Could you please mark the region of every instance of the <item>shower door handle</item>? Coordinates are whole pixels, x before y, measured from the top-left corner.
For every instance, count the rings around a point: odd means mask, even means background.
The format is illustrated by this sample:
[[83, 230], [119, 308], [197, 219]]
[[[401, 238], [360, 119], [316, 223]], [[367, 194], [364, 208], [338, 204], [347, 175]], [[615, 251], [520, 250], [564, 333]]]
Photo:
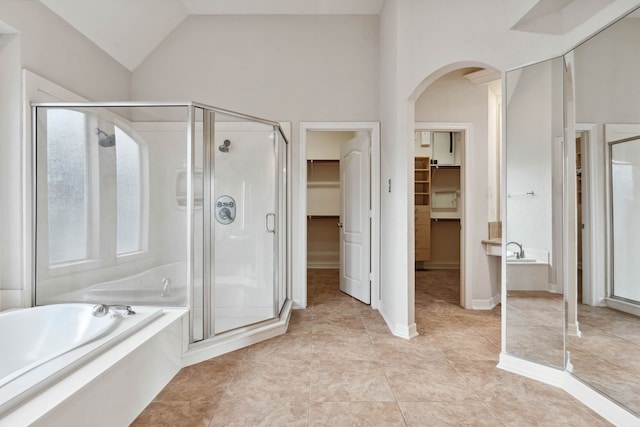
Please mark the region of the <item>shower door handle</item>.
[[[276, 216], [275, 213], [267, 213], [265, 219], [265, 223], [266, 231], [271, 233], [275, 233], [276, 229], [275, 224], [275, 220]], [[270, 220], [271, 217], [271, 222]]]

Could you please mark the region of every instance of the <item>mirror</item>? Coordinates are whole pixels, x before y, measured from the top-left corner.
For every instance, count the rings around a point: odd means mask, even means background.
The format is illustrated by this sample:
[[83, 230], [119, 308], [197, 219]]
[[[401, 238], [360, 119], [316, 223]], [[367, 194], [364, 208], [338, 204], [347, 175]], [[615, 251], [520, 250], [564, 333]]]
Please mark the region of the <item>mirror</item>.
[[640, 97], [640, 81], [637, 75], [640, 59], [637, 52], [640, 41], [640, 13], [634, 12], [575, 48], [566, 58], [573, 66], [576, 137], [576, 175], [577, 227], [577, 247], [578, 267], [576, 289], [567, 304], [577, 306], [578, 331], [567, 336], [568, 369], [578, 378], [635, 413], [640, 414], [640, 287], [639, 277], [640, 229], [638, 218], [640, 198]]
[[563, 167], [562, 163], [563, 107], [563, 59], [559, 57], [506, 73], [506, 130], [505, 151], [506, 165], [504, 189], [507, 194], [505, 210], [506, 229], [503, 233], [503, 246], [506, 245], [506, 280], [507, 302], [506, 351], [512, 355], [559, 368], [564, 368], [564, 319], [562, 239], [563, 198], [562, 185]]

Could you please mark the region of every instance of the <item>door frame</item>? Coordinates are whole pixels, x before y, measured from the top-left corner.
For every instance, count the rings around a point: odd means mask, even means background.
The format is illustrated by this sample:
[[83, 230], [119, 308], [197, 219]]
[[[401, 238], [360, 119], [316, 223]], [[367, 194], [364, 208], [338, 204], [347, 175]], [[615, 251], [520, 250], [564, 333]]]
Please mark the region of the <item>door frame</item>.
[[[294, 229], [294, 248], [292, 254], [293, 275], [292, 290], [292, 297], [295, 308], [306, 308], [307, 304], [307, 220], [307, 172], [306, 168], [307, 138], [307, 131], [361, 131], [370, 133], [371, 145], [370, 167], [371, 179], [370, 195], [371, 211], [371, 245], [370, 249], [371, 285], [371, 308], [378, 309], [380, 300], [380, 288], [379, 284], [380, 270], [380, 147], [380, 122], [301, 122], [299, 127], [300, 135], [297, 162], [297, 191], [294, 190], [294, 195], [298, 205], [293, 207]], [[295, 170], [292, 175], [295, 176]]]
[[612, 190], [611, 183], [611, 164], [610, 142], [617, 141], [626, 138], [637, 136], [640, 131], [640, 124], [632, 123], [626, 124], [608, 123], [604, 123], [604, 136], [605, 164], [604, 168], [605, 180], [605, 195], [604, 199], [606, 215], [605, 213], [606, 234], [605, 243], [606, 253], [604, 258], [606, 261], [606, 283], [604, 303], [607, 307], [617, 310], [635, 315], [640, 317], [640, 310], [636, 304], [627, 302], [613, 297], [613, 288], [614, 284], [612, 255], [613, 251], [612, 216], [612, 209], [611, 194]]
[[[470, 178], [471, 174], [467, 173], [467, 159], [471, 159], [472, 135], [472, 123], [445, 122], [415, 122], [413, 128], [411, 141], [416, 130], [424, 130], [448, 132], [464, 132], [464, 137], [460, 165], [460, 198], [461, 202], [460, 217], [460, 303], [463, 308], [469, 309], [473, 309], [473, 289], [471, 285], [471, 278], [469, 277], [471, 270], [466, 264], [472, 257], [468, 252], [473, 246], [468, 240], [471, 234], [467, 232], [467, 219], [471, 217], [469, 211], [469, 204], [467, 201], [467, 188], [471, 188]], [[415, 233], [415, 218], [411, 210], [409, 217], [409, 222], [412, 233]], [[415, 154], [415, 149], [412, 143], [409, 151], [410, 157], [410, 162], [413, 166]], [[410, 265], [415, 265], [415, 252], [410, 252], [409, 257]], [[413, 185], [409, 185], [409, 190], [411, 201], [415, 197]]]
[[604, 242], [598, 236], [596, 232], [597, 226], [604, 220], [598, 211], [598, 201], [602, 197], [599, 193], [599, 183], [604, 182], [604, 176], [598, 171], [602, 156], [597, 155], [596, 148], [600, 146], [597, 139], [597, 125], [590, 123], [575, 123], [575, 132], [583, 133], [586, 137], [582, 142], [582, 222], [585, 226], [585, 230], [582, 234], [582, 279], [583, 299], [579, 302], [594, 306], [602, 305], [605, 297], [605, 290], [603, 285], [600, 290], [593, 284], [598, 283], [604, 283], [604, 265], [598, 265], [591, 260], [600, 259], [605, 259], [604, 251], [597, 247], [604, 248]]

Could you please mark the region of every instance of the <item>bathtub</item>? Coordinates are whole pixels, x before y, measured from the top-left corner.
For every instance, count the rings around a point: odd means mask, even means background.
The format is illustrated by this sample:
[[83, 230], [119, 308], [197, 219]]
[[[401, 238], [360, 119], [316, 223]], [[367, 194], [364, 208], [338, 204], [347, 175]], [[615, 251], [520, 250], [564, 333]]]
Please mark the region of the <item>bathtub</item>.
[[0, 426], [4, 413], [39, 391], [60, 380], [64, 375], [104, 352], [114, 345], [147, 325], [162, 315], [162, 309], [157, 307], [135, 307], [136, 314], [127, 316], [112, 312], [101, 318], [92, 315], [93, 304], [55, 304], [44, 306], [0, 312], [0, 342], [3, 350], [0, 354]]
[[509, 290], [528, 291], [550, 291], [551, 287], [549, 283], [550, 253], [547, 251], [534, 249], [526, 247], [524, 248], [525, 258], [518, 258], [513, 254], [508, 254], [506, 258], [507, 269], [506, 272], [507, 285]]
[[[58, 295], [56, 297], [47, 299], [48, 302], [60, 303], [65, 302], [75, 302], [117, 304], [165, 306], [187, 306], [186, 266], [185, 262], [176, 262], [155, 267], [133, 275], [114, 280], [96, 283], [84, 288]], [[169, 281], [165, 291], [165, 280]]]

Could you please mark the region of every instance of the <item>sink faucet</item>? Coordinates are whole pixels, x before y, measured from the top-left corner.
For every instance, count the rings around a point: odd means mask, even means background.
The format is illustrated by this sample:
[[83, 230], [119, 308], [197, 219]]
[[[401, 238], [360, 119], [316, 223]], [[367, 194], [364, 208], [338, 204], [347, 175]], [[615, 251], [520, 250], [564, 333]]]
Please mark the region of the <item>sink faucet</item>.
[[124, 312], [123, 314], [127, 316], [131, 315], [136, 314], [130, 305], [115, 305], [99, 304], [93, 307], [92, 314], [97, 317], [103, 317], [107, 315], [110, 310], [123, 310]]
[[516, 259], [521, 259], [525, 257], [525, 252], [524, 254], [523, 246], [517, 242], [513, 241], [506, 243], [506, 247], [508, 247], [510, 244], [514, 244], [518, 246], [519, 248], [519, 252], [515, 252]]
[[167, 297], [171, 295], [171, 291], [170, 287], [171, 283], [171, 279], [168, 277], [166, 277], [162, 279], [161, 283], [163, 287], [163, 288], [162, 292], [160, 296], [163, 297]]

